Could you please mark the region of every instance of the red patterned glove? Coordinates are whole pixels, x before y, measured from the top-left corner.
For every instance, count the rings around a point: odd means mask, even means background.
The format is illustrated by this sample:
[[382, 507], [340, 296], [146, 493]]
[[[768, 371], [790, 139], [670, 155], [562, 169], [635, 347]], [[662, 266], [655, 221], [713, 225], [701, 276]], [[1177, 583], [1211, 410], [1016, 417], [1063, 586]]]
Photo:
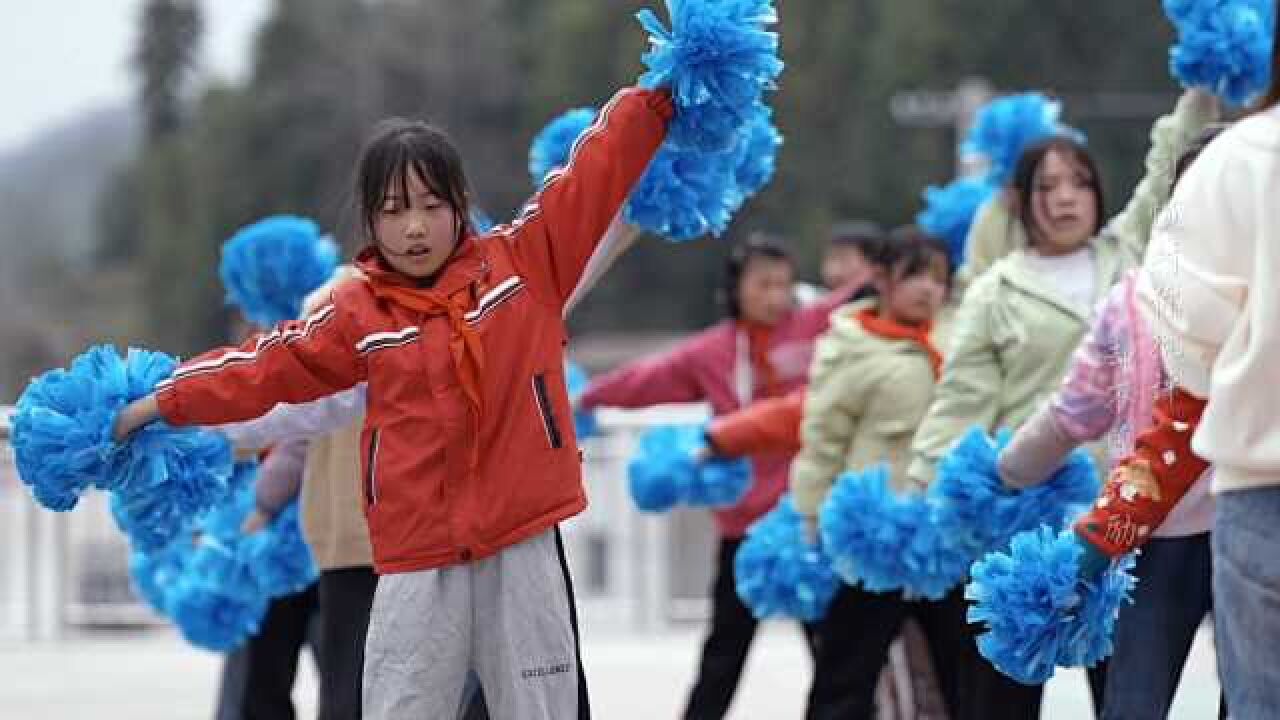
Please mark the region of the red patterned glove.
[[1116, 557], [1138, 547], [1145, 542], [1173, 508], [1208, 467], [1208, 463], [1191, 451], [1191, 440], [1207, 402], [1176, 387], [1173, 392], [1157, 398], [1153, 411], [1155, 424], [1138, 436], [1134, 453], [1127, 457], [1111, 472], [1094, 507], [1075, 523], [1076, 532], [1109, 556]]

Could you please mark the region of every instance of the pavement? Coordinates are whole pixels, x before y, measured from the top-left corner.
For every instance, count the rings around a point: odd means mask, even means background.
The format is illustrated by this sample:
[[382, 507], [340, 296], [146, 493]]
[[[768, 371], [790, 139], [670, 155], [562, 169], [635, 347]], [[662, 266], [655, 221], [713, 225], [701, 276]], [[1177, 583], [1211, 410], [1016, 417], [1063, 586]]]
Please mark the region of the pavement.
[[[78, 632], [61, 640], [37, 643], [0, 638], [0, 720], [208, 720], [212, 717], [221, 657], [189, 647], [169, 629], [155, 628], [142, 631]], [[626, 628], [584, 627], [584, 657], [595, 717], [605, 720], [652, 720], [678, 717], [696, 664], [701, 637], [697, 625], [641, 635]], [[810, 674], [809, 660], [797, 629], [784, 623], [765, 626], [750, 658], [730, 720], [771, 720], [801, 718]], [[1218, 691], [1208, 627], [1198, 636], [1170, 719], [1216, 718]], [[1088, 695], [1082, 672], [1065, 670], [1048, 683], [1042, 720], [1079, 720], [1091, 717]], [[312, 665], [305, 662], [294, 692], [300, 718], [315, 718], [316, 679]]]

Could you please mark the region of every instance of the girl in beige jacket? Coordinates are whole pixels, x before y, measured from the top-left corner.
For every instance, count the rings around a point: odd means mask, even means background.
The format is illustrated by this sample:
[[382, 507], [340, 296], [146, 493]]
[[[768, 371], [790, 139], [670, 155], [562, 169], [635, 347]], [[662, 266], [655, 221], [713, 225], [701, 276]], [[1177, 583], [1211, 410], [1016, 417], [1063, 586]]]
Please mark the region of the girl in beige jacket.
[[[877, 296], [844, 306], [832, 314], [829, 329], [818, 341], [810, 376], [801, 429], [803, 445], [791, 468], [790, 485], [795, 508], [814, 526], [818, 510], [839, 474], [886, 462], [896, 485], [903, 482], [913, 432], [930, 403], [942, 360], [930, 337], [933, 320], [945, 301], [951, 274], [946, 245], [912, 227], [895, 231], [884, 246]], [[908, 616], [919, 620], [928, 636], [943, 695], [949, 704], [956, 680], [947, 670], [963, 627], [963, 602], [958, 593], [941, 603], [908, 602], [899, 594], [878, 594], [845, 585], [835, 599], [819, 629], [820, 638], [807, 715], [808, 720], [872, 716], [877, 678], [887, 658], [889, 646]]]

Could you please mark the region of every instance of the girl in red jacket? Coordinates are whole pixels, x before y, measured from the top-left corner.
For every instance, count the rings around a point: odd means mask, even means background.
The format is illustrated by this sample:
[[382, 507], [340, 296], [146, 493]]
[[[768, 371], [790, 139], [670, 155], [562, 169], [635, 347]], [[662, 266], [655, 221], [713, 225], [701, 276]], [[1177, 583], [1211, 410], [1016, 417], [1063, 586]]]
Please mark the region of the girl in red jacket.
[[368, 406], [362, 437], [363, 494], [378, 580], [367, 641], [364, 677], [364, 715], [368, 718], [451, 717], [457, 710], [468, 671], [478, 673], [493, 716], [559, 719], [590, 716], [578, 648], [576, 613], [558, 523], [583, 511], [586, 503], [563, 373], [564, 305], [573, 294], [604, 233], [665, 136], [673, 105], [666, 90], [627, 89], [614, 96], [579, 140], [567, 166], [551, 174], [513, 222], [477, 236], [469, 224], [467, 183], [457, 151], [443, 133], [423, 123], [395, 119], [381, 124], [359, 160], [356, 194], [368, 245], [356, 259], [363, 276], [337, 285], [329, 302], [301, 322], [287, 323], [240, 346], [215, 350], [184, 364], [150, 396], [124, 409], [116, 425], [117, 438], [158, 417], [174, 425], [215, 425], [260, 417], [279, 403], [305, 403], [367, 382]]

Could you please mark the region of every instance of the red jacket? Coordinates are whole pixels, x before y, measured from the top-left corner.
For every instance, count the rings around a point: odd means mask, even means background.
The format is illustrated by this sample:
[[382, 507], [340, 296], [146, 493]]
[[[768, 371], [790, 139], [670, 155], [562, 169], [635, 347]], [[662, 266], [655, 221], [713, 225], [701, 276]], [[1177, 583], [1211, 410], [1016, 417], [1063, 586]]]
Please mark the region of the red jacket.
[[[744, 376], [750, 381], [749, 398], [743, 388], [735, 387], [749, 361], [743, 346], [747, 339], [737, 323], [729, 319], [690, 338], [667, 353], [620, 368], [592, 383], [579, 401], [583, 409], [604, 406], [635, 408], [668, 403], [708, 402], [715, 416], [724, 416], [769, 395], [760, 372]], [[851, 295], [851, 288], [833, 292], [812, 305], [796, 309], [769, 332], [769, 359], [777, 375], [774, 394], [785, 394], [804, 386], [816, 337], [826, 330], [830, 313]], [[714, 512], [721, 536], [732, 538], [741, 537], [752, 522], [773, 508], [787, 487], [789, 466], [796, 449], [791, 448], [751, 453], [753, 484], [745, 497], [735, 506]]]
[[[672, 108], [667, 92], [630, 89], [617, 93], [578, 142], [567, 168], [551, 176], [514, 221], [483, 236], [465, 238], [432, 287], [449, 304], [448, 314], [417, 311], [387, 298], [390, 286], [412, 284], [389, 268], [371, 247], [357, 259], [366, 277], [338, 285], [330, 302], [303, 321], [286, 324], [239, 347], [215, 350], [182, 365], [157, 391], [161, 415], [174, 425], [211, 425], [248, 420], [265, 414], [278, 403], [304, 403], [368, 382], [368, 408], [362, 436], [362, 482], [375, 566], [379, 573], [409, 572], [479, 559], [527, 539], [584, 510], [586, 502], [563, 370], [566, 333], [561, 310], [575, 289], [601, 237], [661, 143]], [[458, 354], [463, 338], [479, 339], [480, 363]]]
[[[715, 418], [707, 428], [708, 438], [718, 455], [735, 458], [760, 453], [798, 453], [802, 446], [801, 430], [807, 387], [802, 387], [786, 395], [759, 400], [744, 408]], [[928, 339], [933, 326], [920, 329], [904, 328], [864, 311], [860, 318], [868, 331], [889, 339], [915, 339], [924, 347], [938, 374], [942, 361], [941, 356]]]

